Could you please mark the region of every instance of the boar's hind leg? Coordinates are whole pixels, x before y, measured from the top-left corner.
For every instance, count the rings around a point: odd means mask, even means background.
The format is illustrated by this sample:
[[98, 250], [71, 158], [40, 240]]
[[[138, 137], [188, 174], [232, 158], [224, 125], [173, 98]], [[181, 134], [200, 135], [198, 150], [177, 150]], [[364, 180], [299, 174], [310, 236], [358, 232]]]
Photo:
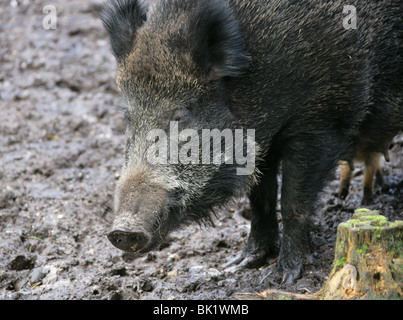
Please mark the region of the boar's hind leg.
[[[252, 189], [249, 197], [250, 201], [252, 214], [251, 223], [251, 230], [247, 242], [242, 251], [235, 259], [224, 265], [226, 267], [237, 264], [237, 268], [251, 268], [258, 267], [265, 264], [268, 258], [277, 256], [279, 248], [279, 237], [278, 224], [276, 212], [277, 190], [278, 190], [277, 181], [278, 161], [272, 159], [264, 164], [260, 169], [263, 175], [259, 184]], [[277, 151], [270, 154], [276, 155]]]
[[282, 174], [281, 207], [283, 230], [279, 255], [276, 266], [271, 272], [278, 271], [283, 272], [283, 278], [282, 283], [290, 284], [299, 277], [303, 267], [303, 263], [310, 259], [310, 243], [309, 239], [310, 225], [310, 217], [314, 210], [314, 205], [317, 199], [318, 194], [323, 188], [328, 178], [336, 165], [339, 152], [341, 148], [340, 142], [329, 138], [326, 143], [314, 137], [305, 137], [303, 141], [300, 140], [288, 143], [283, 151]]
[[347, 161], [342, 161], [340, 165], [341, 169], [340, 179], [339, 198], [345, 200], [349, 192], [350, 183], [352, 178], [352, 172], [350, 167]]
[[364, 175], [363, 184], [363, 198], [361, 204], [364, 205], [370, 205], [373, 201], [373, 195], [374, 177], [376, 174], [376, 180], [377, 184], [382, 185], [383, 183], [382, 169], [380, 161], [381, 161], [381, 154], [374, 152], [370, 152], [366, 154], [364, 159], [365, 163]]

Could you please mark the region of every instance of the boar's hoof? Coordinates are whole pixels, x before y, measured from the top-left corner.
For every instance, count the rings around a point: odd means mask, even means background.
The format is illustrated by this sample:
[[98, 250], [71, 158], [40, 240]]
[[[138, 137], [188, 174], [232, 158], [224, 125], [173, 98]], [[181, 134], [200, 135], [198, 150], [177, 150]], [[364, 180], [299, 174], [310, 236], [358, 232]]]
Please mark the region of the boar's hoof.
[[340, 190], [338, 195], [340, 199], [345, 200], [349, 192], [348, 188], [344, 188], [340, 189]]
[[367, 206], [373, 204], [373, 196], [371, 195], [367, 195], [367, 194], [363, 196], [361, 203], [362, 206]]
[[140, 232], [132, 232], [128, 230], [116, 229], [109, 233], [107, 237], [112, 244], [119, 249], [127, 252], [131, 252], [138, 251], [145, 247], [148, 242], [148, 237], [144, 233]]
[[245, 251], [241, 253], [234, 259], [228, 262], [222, 266], [224, 269], [229, 269], [227, 268], [233, 267], [234, 270], [240, 270], [244, 268], [255, 268], [264, 265], [271, 256], [271, 255], [267, 254], [264, 250], [261, 250], [261, 251], [253, 253], [248, 253], [250, 252]]
[[277, 273], [281, 273], [281, 271], [283, 275], [282, 280], [280, 286], [287, 285], [285, 286], [292, 285], [301, 275], [302, 267], [298, 267], [291, 269], [282, 267], [278, 262], [275, 266], [271, 267], [270, 271], [263, 277], [260, 283], [262, 284], [266, 278], [273, 276]]

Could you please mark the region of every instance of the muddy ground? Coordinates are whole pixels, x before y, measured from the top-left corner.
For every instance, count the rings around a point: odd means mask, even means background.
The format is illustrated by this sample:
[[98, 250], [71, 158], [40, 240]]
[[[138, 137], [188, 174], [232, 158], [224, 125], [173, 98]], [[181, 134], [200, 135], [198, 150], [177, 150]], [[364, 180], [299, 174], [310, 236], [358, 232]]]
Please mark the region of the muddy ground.
[[[123, 158], [124, 128], [122, 117], [117, 110], [120, 101], [114, 80], [115, 63], [105, 33], [97, 16], [99, 1], [81, 1], [3, 0], [0, 6], [0, 299], [234, 299], [237, 292], [253, 292], [280, 288], [280, 276], [269, 277], [260, 283], [270, 267], [240, 271], [223, 270], [222, 265], [239, 253], [247, 238], [250, 223], [239, 214], [249, 207], [243, 198], [215, 219], [215, 227], [192, 226], [173, 234], [164, 247], [139, 258], [123, 254], [109, 243], [105, 235], [113, 219], [111, 208], [114, 185], [118, 179]], [[344, 202], [335, 197], [338, 185], [337, 174], [322, 194], [314, 220], [312, 236], [314, 262], [304, 270], [303, 277], [291, 286], [280, 289], [297, 293], [313, 293], [320, 289], [331, 269], [337, 224], [351, 217], [354, 210], [360, 206], [362, 166], [357, 166], [350, 194]], [[392, 220], [403, 219], [403, 134], [394, 140], [391, 152], [391, 162], [384, 165], [385, 186], [376, 188], [375, 203], [371, 208], [377, 209]], [[58, 19], [56, 30], [44, 30], [42, 23], [46, 15], [42, 11], [46, 4], [56, 5]]]

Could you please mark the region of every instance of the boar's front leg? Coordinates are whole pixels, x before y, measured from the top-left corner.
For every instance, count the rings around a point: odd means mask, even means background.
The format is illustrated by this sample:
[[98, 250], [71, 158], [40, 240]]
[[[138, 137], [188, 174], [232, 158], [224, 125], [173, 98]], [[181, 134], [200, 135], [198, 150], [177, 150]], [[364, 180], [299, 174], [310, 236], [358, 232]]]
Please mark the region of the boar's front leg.
[[323, 133], [316, 136], [300, 138], [293, 141], [289, 141], [283, 150], [282, 163], [282, 175], [281, 208], [283, 231], [280, 248], [279, 256], [276, 265], [271, 272], [275, 271], [279, 271], [283, 273], [282, 283], [291, 284], [294, 280], [300, 276], [302, 269], [304, 263], [310, 260], [310, 243], [309, 239], [310, 225], [310, 218], [314, 211], [314, 205], [317, 199], [318, 193], [322, 190], [338, 161], [338, 157], [343, 147], [343, 143], [337, 139], [332, 139], [330, 136]]
[[260, 180], [259, 184], [253, 188], [249, 196], [252, 214], [251, 223], [251, 230], [247, 242], [242, 251], [235, 259], [224, 265], [225, 268], [236, 264], [238, 268], [251, 268], [258, 267], [265, 264], [268, 258], [275, 257], [278, 255], [279, 245], [279, 232], [276, 211], [277, 193], [278, 187], [277, 183], [278, 161], [277, 159], [278, 153], [273, 151], [269, 153], [272, 157], [263, 163], [260, 169], [263, 175]]

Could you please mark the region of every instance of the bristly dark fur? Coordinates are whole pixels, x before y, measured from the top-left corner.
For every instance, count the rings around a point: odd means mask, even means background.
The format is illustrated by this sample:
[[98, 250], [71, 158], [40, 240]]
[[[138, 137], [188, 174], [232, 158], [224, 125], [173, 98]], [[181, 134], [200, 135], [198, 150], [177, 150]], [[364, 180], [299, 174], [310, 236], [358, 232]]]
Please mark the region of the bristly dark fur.
[[113, 52], [118, 61], [131, 52], [136, 34], [138, 29], [146, 19], [146, 9], [136, 0], [116, 0], [107, 2], [104, 4], [100, 14], [100, 17], [109, 35]]

